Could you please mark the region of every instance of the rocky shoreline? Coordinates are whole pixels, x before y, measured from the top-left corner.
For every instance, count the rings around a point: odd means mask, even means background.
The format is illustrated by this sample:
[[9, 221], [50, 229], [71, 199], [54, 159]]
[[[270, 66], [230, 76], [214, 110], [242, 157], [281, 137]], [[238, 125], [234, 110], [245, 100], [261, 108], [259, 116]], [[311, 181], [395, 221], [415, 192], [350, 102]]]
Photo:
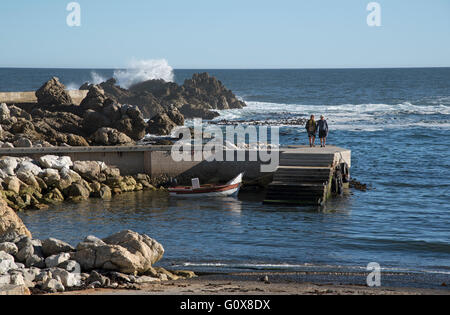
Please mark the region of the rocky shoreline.
[[155, 240], [132, 231], [121, 231], [102, 240], [93, 236], [88, 236], [80, 243], [75, 248], [60, 240], [51, 238], [44, 240], [32, 239], [31, 235], [20, 235], [16, 232], [0, 235], [0, 291], [19, 292], [37, 294], [84, 290], [98, 288], [136, 290], [138, 285], [195, 278], [196, 276], [194, 272], [184, 270], [170, 271], [163, 268], [151, 266], [161, 259], [164, 253], [164, 248]]
[[60, 156], [46, 155], [36, 160], [26, 157], [12, 157], [4, 156], [0, 158], [0, 195], [10, 207], [17, 211], [32, 209], [43, 209], [49, 205], [67, 201], [79, 201], [86, 200], [91, 197], [95, 198], [108, 199], [115, 195], [128, 192], [157, 189], [152, 183], [156, 185], [157, 179], [151, 179], [147, 174], [137, 174], [133, 176], [122, 176], [119, 169], [110, 167], [99, 161], [77, 161], [73, 162], [69, 156]]

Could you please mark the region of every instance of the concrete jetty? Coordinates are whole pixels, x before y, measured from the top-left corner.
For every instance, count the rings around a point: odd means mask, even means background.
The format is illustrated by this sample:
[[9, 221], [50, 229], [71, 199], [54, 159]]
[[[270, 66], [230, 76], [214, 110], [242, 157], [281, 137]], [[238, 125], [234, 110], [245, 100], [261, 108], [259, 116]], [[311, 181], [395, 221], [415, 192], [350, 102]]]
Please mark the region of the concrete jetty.
[[[280, 148], [279, 153], [280, 162], [277, 170], [271, 173], [263, 173], [260, 166], [267, 163], [260, 160], [251, 161], [249, 157], [252, 150], [235, 150], [233, 161], [174, 161], [171, 155], [172, 146], [117, 146], [115, 147], [57, 147], [35, 148], [0, 148], [0, 156], [28, 156], [35, 159], [45, 155], [70, 156], [73, 161], [102, 161], [110, 166], [119, 168], [124, 175], [132, 175], [142, 173], [148, 174], [152, 177], [167, 176], [185, 179], [198, 178], [204, 183], [226, 182], [241, 172], [245, 172], [244, 181], [250, 181], [273, 175], [273, 182], [269, 185], [266, 198], [267, 203], [311, 204], [322, 204], [331, 196], [332, 182], [336, 167], [341, 163], [345, 163], [351, 168], [351, 151], [346, 149], [332, 146], [325, 148], [312, 148], [301, 146], [292, 146]], [[245, 161], [239, 161], [237, 156], [244, 151]], [[192, 155], [196, 154], [194, 149]]]
[[[37, 103], [37, 99], [35, 93], [36, 92], [0, 92], [0, 103], [12, 104], [25, 103]], [[67, 91], [73, 100], [74, 104], [79, 105], [83, 99], [87, 96], [88, 90], [69, 90]]]
[[317, 147], [312, 148], [304, 146], [291, 146], [280, 152], [280, 165], [275, 173], [273, 182], [269, 185], [264, 203], [307, 205], [320, 205], [325, 203], [332, 193], [333, 187], [333, 181], [336, 174], [336, 170], [343, 162], [347, 165], [349, 170], [351, 166], [351, 151], [334, 146], [330, 146], [325, 148]]

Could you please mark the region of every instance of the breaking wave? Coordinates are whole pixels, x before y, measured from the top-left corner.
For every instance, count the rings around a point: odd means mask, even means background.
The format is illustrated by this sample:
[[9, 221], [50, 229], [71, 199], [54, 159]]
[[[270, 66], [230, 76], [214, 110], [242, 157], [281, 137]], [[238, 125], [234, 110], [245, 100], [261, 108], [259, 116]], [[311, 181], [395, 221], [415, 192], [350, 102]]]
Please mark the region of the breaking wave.
[[154, 79], [162, 79], [167, 82], [174, 82], [174, 74], [173, 69], [164, 58], [159, 60], [133, 60], [128, 64], [127, 69], [114, 71], [114, 77], [117, 81], [120, 86], [124, 88], [128, 88], [134, 84]]
[[332, 124], [334, 129], [351, 130], [377, 131], [392, 128], [398, 128], [417, 127], [450, 129], [450, 106], [442, 103], [430, 105], [415, 105], [408, 102], [394, 105], [384, 104], [358, 104], [324, 105], [284, 104], [279, 103], [257, 102], [247, 102], [248, 106], [242, 109], [224, 110], [220, 111], [221, 116], [215, 120], [240, 120], [244, 119], [265, 120], [273, 121], [273, 125], [277, 125], [277, 120], [281, 121], [287, 118], [298, 117], [308, 117], [313, 114], [317, 116], [323, 115], [327, 117], [328, 122]]

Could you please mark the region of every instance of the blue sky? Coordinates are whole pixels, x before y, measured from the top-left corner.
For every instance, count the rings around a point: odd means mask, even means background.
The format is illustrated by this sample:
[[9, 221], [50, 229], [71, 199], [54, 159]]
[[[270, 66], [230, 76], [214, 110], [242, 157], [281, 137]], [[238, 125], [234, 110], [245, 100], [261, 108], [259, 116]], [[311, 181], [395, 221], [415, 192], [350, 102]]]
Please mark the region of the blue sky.
[[359, 67], [403, 67], [450, 66], [450, 0], [378, 0], [382, 10], [382, 27], [369, 27], [366, 22], [368, 0], [312, 0], [308, 1], [294, 0], [188, 0], [134, 0], [130, 1], [108, 0], [77, 0], [81, 7], [81, 27], [70, 28], [66, 23], [66, 7], [70, 0], [13, 0], [0, 2], [0, 67], [37, 67], [116, 68], [124, 67], [130, 59], [166, 59], [173, 68], [336, 68]]

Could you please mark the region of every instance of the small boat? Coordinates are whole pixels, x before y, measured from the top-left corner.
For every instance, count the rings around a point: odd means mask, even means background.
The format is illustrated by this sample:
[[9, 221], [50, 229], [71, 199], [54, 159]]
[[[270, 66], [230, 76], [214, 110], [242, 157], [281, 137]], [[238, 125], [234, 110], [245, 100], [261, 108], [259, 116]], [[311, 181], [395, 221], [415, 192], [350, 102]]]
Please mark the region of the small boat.
[[237, 177], [230, 181], [226, 184], [222, 185], [200, 185], [198, 179], [192, 179], [193, 186], [183, 186], [168, 188], [170, 196], [183, 197], [224, 197], [233, 196], [237, 195], [240, 189], [242, 182], [244, 173], [240, 173]]

